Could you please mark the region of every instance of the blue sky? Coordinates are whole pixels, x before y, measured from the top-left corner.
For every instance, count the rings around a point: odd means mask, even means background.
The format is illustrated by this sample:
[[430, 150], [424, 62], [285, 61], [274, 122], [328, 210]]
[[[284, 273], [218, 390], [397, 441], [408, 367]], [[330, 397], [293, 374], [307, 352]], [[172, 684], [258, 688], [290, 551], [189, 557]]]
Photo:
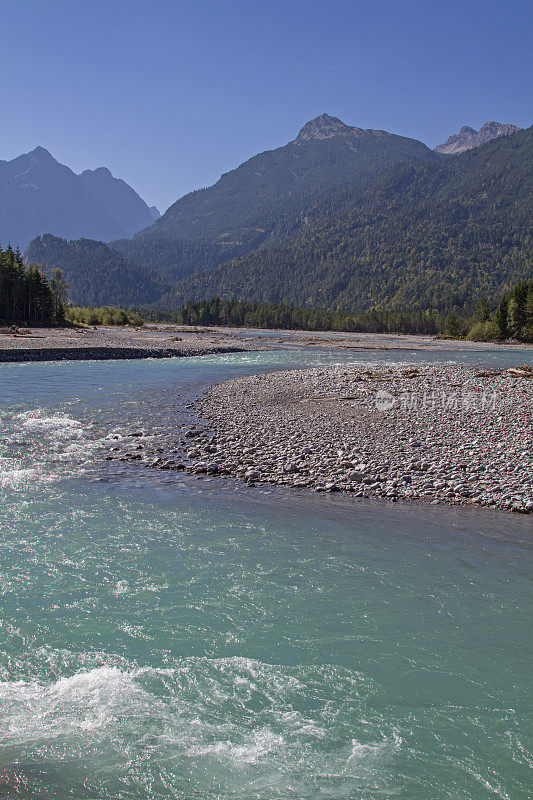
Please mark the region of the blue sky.
[[4, 120], [0, 130], [0, 159], [9, 159], [40, 144], [77, 171], [102, 165], [129, 182], [150, 204], [155, 203], [163, 210], [186, 191], [205, 186], [255, 153], [287, 143], [306, 121], [325, 111], [359, 127], [383, 129], [420, 139], [433, 147], [465, 123], [477, 128], [491, 119], [527, 126], [531, 123], [531, 2], [465, 0], [461, 2], [396, 2], [333, 0], [210, 1], [152, 0], [3, 0], [0, 95]]

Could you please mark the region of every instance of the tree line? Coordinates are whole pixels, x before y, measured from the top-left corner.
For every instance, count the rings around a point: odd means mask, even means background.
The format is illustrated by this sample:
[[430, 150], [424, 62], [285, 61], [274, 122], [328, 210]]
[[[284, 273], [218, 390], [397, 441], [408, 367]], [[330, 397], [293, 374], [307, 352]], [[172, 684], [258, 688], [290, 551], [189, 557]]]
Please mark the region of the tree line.
[[64, 320], [64, 305], [67, 288], [60, 270], [54, 270], [50, 278], [36, 265], [25, 266], [20, 252], [8, 246], [6, 250], [0, 249], [0, 319], [3, 324], [62, 324]]
[[265, 303], [217, 298], [186, 303], [174, 311], [163, 309], [139, 310], [143, 319], [152, 322], [164, 321], [187, 325], [267, 328], [285, 330], [330, 331], [440, 335], [475, 340], [501, 340], [512, 338], [526, 342], [533, 342], [533, 280], [518, 283], [493, 306], [485, 297], [474, 306], [471, 313], [450, 312], [446, 315], [436, 310], [399, 311], [374, 309], [355, 313], [306, 308], [278, 303]]
[[320, 331], [339, 331], [419, 333], [436, 334], [443, 329], [445, 317], [437, 312], [421, 311], [410, 312], [380, 311], [376, 310], [356, 313], [340, 312], [273, 303], [248, 302], [239, 300], [230, 300], [217, 297], [209, 301], [188, 302], [174, 311], [163, 309], [145, 309], [140, 311], [144, 320], [152, 322], [173, 322], [178, 324], [206, 326], [253, 327], [264, 329]]

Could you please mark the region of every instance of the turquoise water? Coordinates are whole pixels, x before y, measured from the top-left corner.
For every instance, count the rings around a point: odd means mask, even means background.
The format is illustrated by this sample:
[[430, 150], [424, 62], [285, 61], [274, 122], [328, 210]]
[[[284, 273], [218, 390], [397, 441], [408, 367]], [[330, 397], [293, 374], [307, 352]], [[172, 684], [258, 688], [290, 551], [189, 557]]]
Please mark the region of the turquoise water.
[[[112, 436], [139, 428], [167, 438], [181, 422], [187, 400], [213, 380], [280, 366], [372, 360], [416, 360], [409, 354], [348, 354], [294, 351], [173, 360], [23, 364], [1, 367], [1, 459], [3, 492], [0, 557], [0, 798], [90, 798], [243, 800], [404, 798], [410, 800], [526, 799], [532, 761], [528, 691], [531, 657], [531, 519], [483, 511], [392, 505], [243, 487], [229, 481], [203, 480], [103, 461]], [[458, 355], [479, 363], [506, 363], [508, 350]], [[515, 354], [510, 364], [527, 360]]]

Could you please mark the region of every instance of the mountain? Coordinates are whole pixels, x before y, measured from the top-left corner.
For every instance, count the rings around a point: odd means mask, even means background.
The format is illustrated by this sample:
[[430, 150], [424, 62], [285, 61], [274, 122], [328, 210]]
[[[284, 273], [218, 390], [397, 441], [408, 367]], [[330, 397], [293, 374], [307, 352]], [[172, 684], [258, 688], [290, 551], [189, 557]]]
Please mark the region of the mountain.
[[30, 244], [25, 254], [25, 262], [29, 264], [33, 263], [62, 269], [66, 280], [69, 285], [69, 301], [75, 305], [92, 305], [97, 306], [108, 305], [129, 306], [141, 303], [149, 304], [157, 301], [168, 286], [151, 273], [129, 262], [119, 254], [104, 243], [89, 239], [80, 239], [73, 241], [67, 241], [61, 238], [48, 234], [35, 238]]
[[[307, 209], [334, 191], [356, 185], [395, 163], [413, 159], [435, 161], [441, 158], [420, 142], [381, 131], [365, 130], [344, 124], [340, 119], [324, 114], [305, 124], [296, 138], [283, 147], [259, 154], [220, 178], [213, 186], [189, 194], [179, 200], [156, 222], [132, 238], [121, 238], [109, 243], [112, 250], [106, 254], [106, 261], [110, 261], [113, 249], [130, 264], [135, 264], [158, 276], [162, 284], [170, 286], [177, 280], [196, 271], [210, 271], [223, 262], [276, 241], [281, 237], [292, 234], [305, 224]], [[50, 265], [51, 250], [33, 242], [25, 257]], [[96, 175], [92, 172], [87, 183], [94, 184]], [[79, 266], [91, 267], [84, 257]], [[57, 242], [52, 252], [59, 258]], [[89, 245], [85, 243], [81, 252], [86, 253]], [[138, 303], [146, 302], [140, 292]], [[69, 242], [69, 257], [74, 254]], [[95, 252], [102, 253], [100, 242]], [[106, 302], [116, 302], [111, 296]], [[98, 181], [107, 177], [98, 175]]]
[[279, 218], [296, 216], [320, 196], [344, 187], [353, 185], [397, 162], [414, 159], [436, 160], [434, 153], [421, 142], [381, 131], [366, 130], [346, 125], [337, 118], [324, 114], [307, 123], [295, 139], [282, 147], [259, 154], [224, 175], [211, 187], [190, 193], [174, 203], [158, 221], [134, 238], [193, 239], [211, 239], [228, 248], [237, 241], [242, 245], [263, 243], [278, 226], [287, 224]]
[[134, 191], [123, 181], [115, 179], [107, 169], [102, 168], [77, 175], [68, 167], [59, 163], [45, 148], [37, 147], [32, 151], [9, 161], [0, 161], [0, 243], [11, 243], [22, 248], [36, 235], [50, 233], [73, 239], [81, 237], [109, 240], [129, 235], [153, 223], [154, 213]]
[[164, 242], [165, 260], [161, 264], [185, 275], [197, 268], [196, 264], [180, 258], [180, 252], [172, 253], [168, 246], [169, 242], [178, 241], [178, 252], [185, 241], [202, 243], [208, 250], [202, 266], [210, 268], [223, 261], [261, 246], [298, 227], [307, 208], [329, 193], [357, 184], [398, 162], [415, 159], [433, 161], [440, 157], [419, 141], [381, 131], [363, 129], [345, 124], [337, 118], [324, 114], [305, 124], [296, 138], [282, 147], [259, 154], [224, 175], [211, 187], [190, 193], [173, 204], [159, 220], [127, 242], [116, 242], [112, 245], [128, 258], [148, 266], [154, 262], [145, 258], [142, 251], [158, 252], [160, 242]]
[[111, 218], [115, 219], [128, 236], [132, 236], [140, 230], [148, 226], [161, 216], [155, 206], [150, 208], [130, 186], [121, 179], [114, 178], [108, 168], [100, 167], [94, 170], [86, 170], [78, 176], [86, 187], [105, 210]]
[[532, 196], [533, 128], [494, 140], [484, 145], [440, 162], [422, 161], [398, 164], [362, 184], [332, 195], [308, 210], [307, 223], [298, 233], [268, 248], [264, 247], [207, 272], [199, 272], [177, 282], [163, 302], [173, 307], [184, 301], [220, 296], [252, 301], [267, 301], [340, 310], [383, 308], [424, 309], [468, 306], [474, 297], [486, 296], [494, 300], [514, 282], [533, 276]]
[[453, 157], [436, 154], [417, 142], [378, 131], [364, 131], [325, 115], [306, 124], [293, 142], [277, 150], [262, 153], [221, 178], [214, 186], [182, 198], [156, 223], [132, 238], [104, 244], [99, 242], [34, 241], [27, 250], [26, 260], [65, 268], [72, 286], [72, 299], [82, 303], [175, 306], [184, 301], [220, 296], [345, 310], [391, 307], [416, 309], [462, 307], [481, 295], [494, 298], [532, 272], [531, 198], [532, 129], [509, 134]]
[[438, 145], [435, 149], [436, 153], [447, 154], [457, 154], [484, 144], [492, 140], [501, 136], [507, 136], [520, 130], [517, 126], [510, 124], [505, 124], [491, 121], [485, 123], [482, 127], [479, 132], [472, 128], [467, 126], [462, 127], [459, 133], [451, 135], [444, 144]]

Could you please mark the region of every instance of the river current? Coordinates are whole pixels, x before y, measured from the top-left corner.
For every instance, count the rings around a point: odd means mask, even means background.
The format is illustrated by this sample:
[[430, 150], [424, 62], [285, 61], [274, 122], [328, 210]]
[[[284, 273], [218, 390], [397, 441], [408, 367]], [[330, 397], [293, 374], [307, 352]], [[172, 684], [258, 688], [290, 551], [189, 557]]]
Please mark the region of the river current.
[[388, 797], [410, 800], [528, 799], [532, 764], [530, 682], [531, 664], [531, 518], [484, 510], [381, 503], [241, 485], [229, 479], [203, 479], [104, 460], [115, 437], [137, 431], [170, 440], [187, 418], [187, 401], [214, 381], [263, 370], [321, 364], [453, 360], [493, 367], [524, 363], [527, 353], [489, 348], [485, 351], [418, 353], [283, 350], [169, 360], [26, 363], [0, 366], [0, 458], [2, 494], [0, 545], [0, 798], [38, 800], [286, 800], [376, 800]]

